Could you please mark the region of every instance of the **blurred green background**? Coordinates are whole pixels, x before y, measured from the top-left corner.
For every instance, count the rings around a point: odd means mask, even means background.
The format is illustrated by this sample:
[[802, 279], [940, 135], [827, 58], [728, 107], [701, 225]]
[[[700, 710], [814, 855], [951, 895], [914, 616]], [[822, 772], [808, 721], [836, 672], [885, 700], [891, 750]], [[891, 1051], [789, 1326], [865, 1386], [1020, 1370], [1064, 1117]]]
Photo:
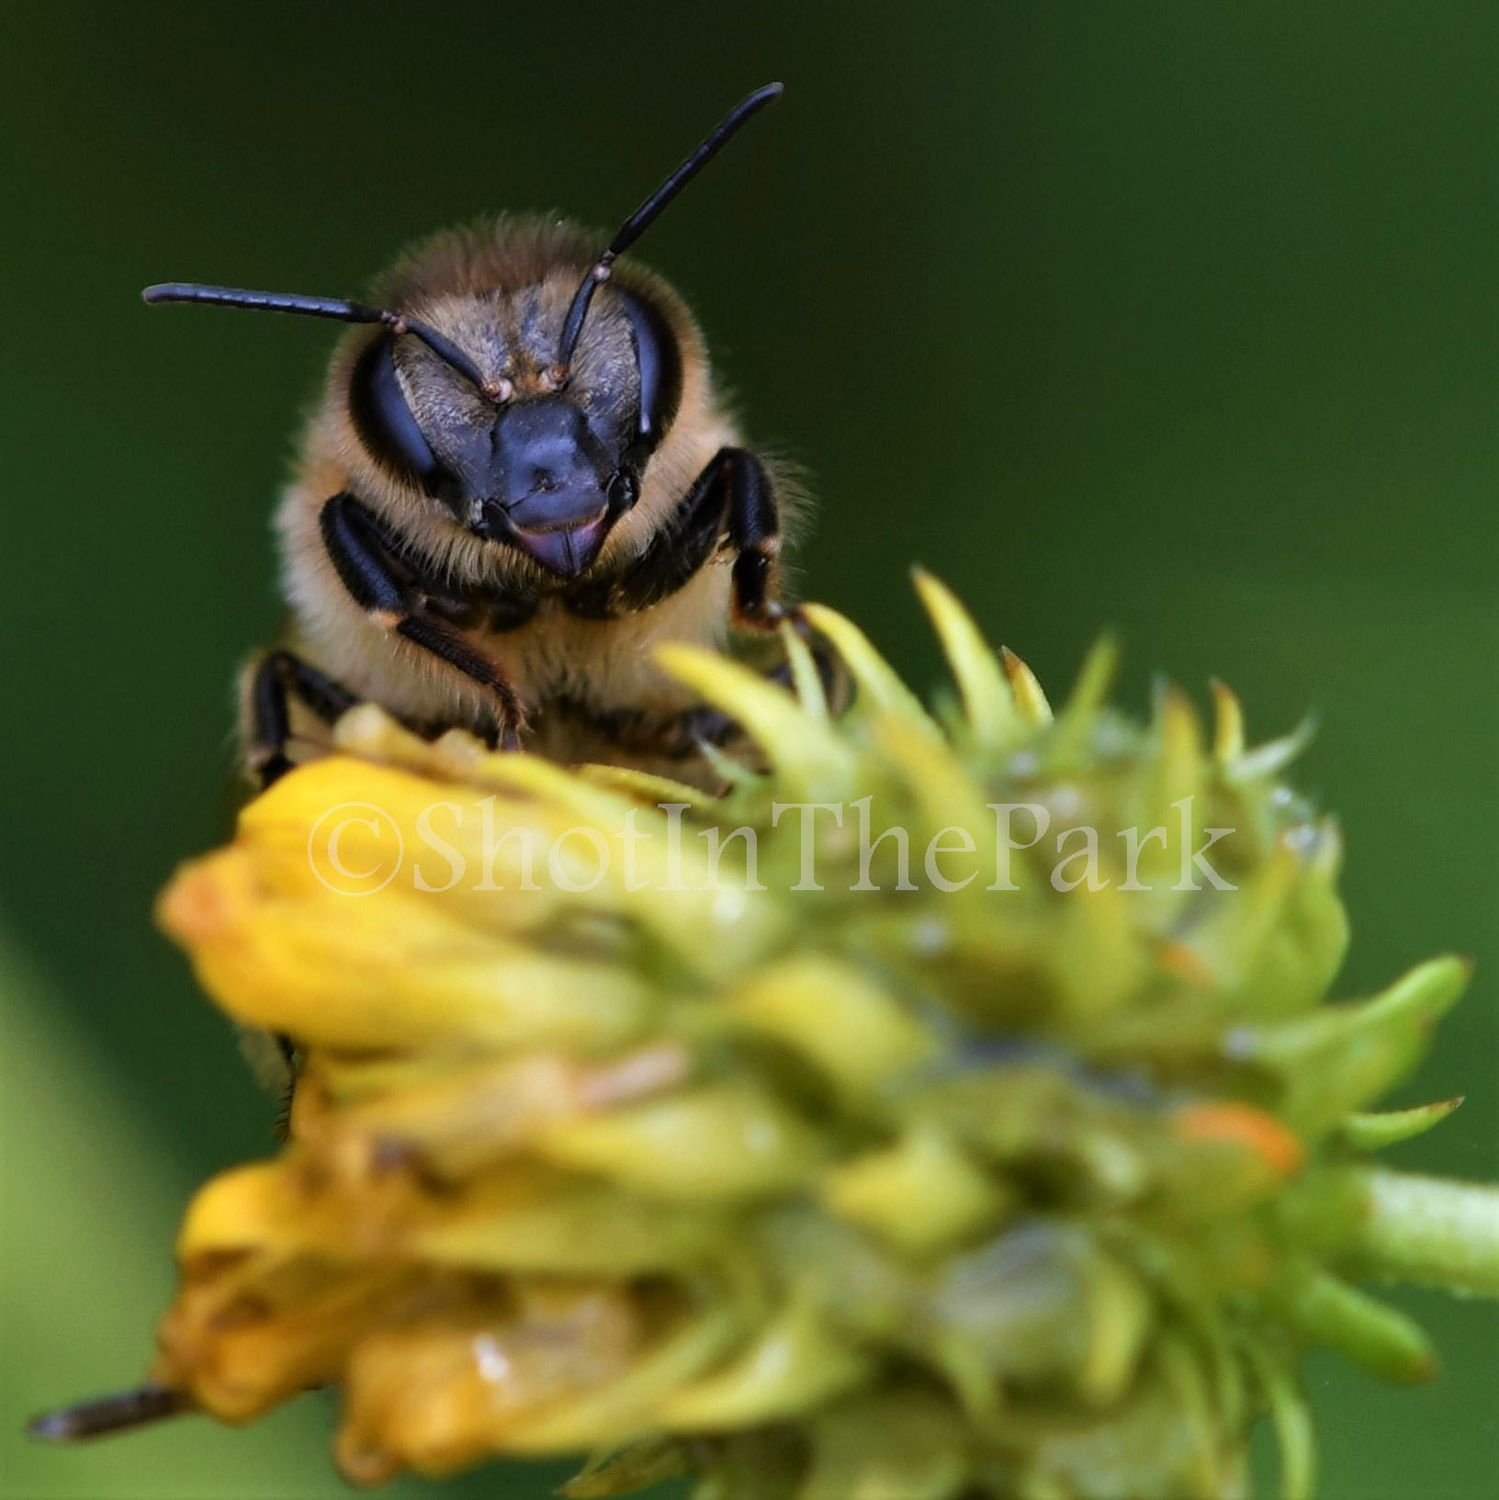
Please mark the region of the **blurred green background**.
[[[11, 1496], [330, 1496], [341, 1492], [322, 1452], [331, 1413], [317, 1397], [243, 1434], [191, 1422], [83, 1452], [31, 1449], [15, 1435], [26, 1411], [136, 1378], [170, 1285], [169, 1241], [193, 1183], [269, 1146], [270, 1104], [246, 1075], [231, 1037], [150, 923], [151, 896], [175, 863], [222, 834], [233, 669], [278, 621], [268, 520], [297, 410], [312, 393], [333, 333], [310, 323], [140, 307], [141, 285], [175, 277], [348, 295], [415, 234], [478, 211], [532, 205], [612, 223], [748, 85], [784, 77], [788, 95], [650, 235], [645, 250], [697, 307], [754, 435], [805, 463], [823, 501], [816, 534], [800, 553], [807, 592], [854, 612], [906, 670], [930, 679], [936, 660], [905, 580], [914, 558], [938, 570], [1055, 686], [1105, 622], [1127, 640], [1126, 696], [1143, 705], [1152, 673], [1166, 669], [1199, 693], [1213, 672], [1235, 684], [1264, 735], [1316, 708], [1323, 728], [1300, 777], [1345, 819], [1354, 944], [1341, 989], [1357, 994], [1443, 946], [1476, 954], [1479, 977], [1408, 1098], [1473, 1095], [1439, 1135], [1402, 1149], [1403, 1162], [1470, 1176], [1499, 1174], [1495, 607], [1499, 288], [1496, 266], [1497, 14], [1489, 3], [1182, 3], [760, 6], [742, 23], [715, 6], [10, 4], [0, 65], [5, 234], [3, 542], [5, 1055], [0, 1490]], [[1447, 1375], [1434, 1389], [1393, 1393], [1329, 1360], [1312, 1364], [1329, 1497], [1492, 1496], [1498, 1459], [1495, 1309], [1409, 1296], [1440, 1342]], [[543, 1494], [554, 1471], [487, 1470], [443, 1494]]]

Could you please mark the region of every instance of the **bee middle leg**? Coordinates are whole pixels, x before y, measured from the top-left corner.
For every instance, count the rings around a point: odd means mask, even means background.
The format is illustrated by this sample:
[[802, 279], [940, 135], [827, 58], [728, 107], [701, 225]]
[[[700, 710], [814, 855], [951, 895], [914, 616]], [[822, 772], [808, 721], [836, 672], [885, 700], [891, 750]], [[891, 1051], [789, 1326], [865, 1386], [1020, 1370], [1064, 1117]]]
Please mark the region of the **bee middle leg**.
[[727, 530], [736, 555], [733, 567], [733, 600], [736, 620], [744, 626], [771, 631], [788, 619], [799, 625], [799, 611], [780, 602], [774, 595], [775, 566], [782, 544], [778, 503], [768, 472], [759, 457], [746, 449], [723, 448], [712, 463], [720, 468], [725, 493]]

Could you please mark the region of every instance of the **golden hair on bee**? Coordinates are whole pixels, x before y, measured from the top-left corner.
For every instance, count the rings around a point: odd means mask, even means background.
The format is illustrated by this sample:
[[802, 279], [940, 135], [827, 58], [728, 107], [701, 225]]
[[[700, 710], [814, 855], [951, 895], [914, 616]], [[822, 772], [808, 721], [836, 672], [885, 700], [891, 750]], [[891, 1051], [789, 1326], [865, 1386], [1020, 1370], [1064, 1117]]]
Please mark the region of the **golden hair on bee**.
[[242, 712], [248, 767], [267, 784], [326, 740], [326, 726], [355, 701], [374, 700], [423, 734], [461, 725], [502, 746], [525, 746], [568, 762], [591, 758], [672, 771], [733, 728], [692, 702], [652, 664], [652, 647], [666, 640], [722, 646], [733, 627], [765, 633], [796, 613], [778, 601], [780, 541], [797, 502], [783, 475], [746, 445], [715, 387], [703, 339], [690, 310], [660, 277], [619, 258], [752, 114], [780, 95], [778, 83], [750, 93], [606, 242], [569, 225], [516, 215], [430, 237], [376, 283], [374, 304], [172, 282], [147, 289], [145, 300], [199, 302], [321, 317], [355, 325], [338, 345], [277, 516], [289, 621], [284, 641], [245, 673]]

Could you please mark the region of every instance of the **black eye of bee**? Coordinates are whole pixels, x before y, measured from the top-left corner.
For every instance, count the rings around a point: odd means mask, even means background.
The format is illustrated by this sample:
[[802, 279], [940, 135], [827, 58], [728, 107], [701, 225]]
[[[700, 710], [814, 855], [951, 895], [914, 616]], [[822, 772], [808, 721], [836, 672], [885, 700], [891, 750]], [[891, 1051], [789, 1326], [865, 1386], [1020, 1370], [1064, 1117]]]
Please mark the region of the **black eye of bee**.
[[680, 403], [682, 380], [681, 354], [675, 338], [662, 315], [655, 306], [644, 298], [620, 289], [616, 294], [629, 321], [639, 375], [640, 403], [638, 438], [635, 454], [642, 460], [655, 448], [673, 421]]
[[350, 411], [358, 433], [373, 456], [386, 468], [419, 485], [427, 494], [435, 496], [454, 485], [453, 475], [440, 463], [422, 432], [400, 386], [394, 366], [392, 339], [380, 338], [370, 347], [358, 362], [350, 386]]

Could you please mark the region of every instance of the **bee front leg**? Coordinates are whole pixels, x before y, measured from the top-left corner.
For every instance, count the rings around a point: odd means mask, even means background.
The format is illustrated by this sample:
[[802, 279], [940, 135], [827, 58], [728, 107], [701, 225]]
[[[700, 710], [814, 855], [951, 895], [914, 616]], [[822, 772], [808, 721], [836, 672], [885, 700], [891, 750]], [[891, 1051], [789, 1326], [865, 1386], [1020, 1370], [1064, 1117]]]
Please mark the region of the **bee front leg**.
[[400, 637], [427, 652], [493, 695], [499, 744], [514, 749], [524, 717], [519, 697], [498, 664], [468, 643], [459, 633], [423, 608], [415, 589], [401, 580], [377, 519], [356, 498], [344, 492], [329, 499], [321, 510], [320, 523], [324, 545], [346, 589], [371, 620], [387, 632]]
[[728, 537], [737, 554], [733, 567], [733, 599], [736, 622], [755, 629], [772, 630], [788, 619], [800, 625], [800, 610], [788, 608], [773, 597], [774, 572], [782, 541], [778, 506], [768, 472], [759, 457], [746, 449], [724, 448], [712, 462], [719, 469], [726, 492], [725, 517]]
[[253, 670], [249, 685], [247, 710], [248, 726], [246, 757], [249, 770], [264, 790], [293, 767], [286, 750], [291, 737], [289, 701], [293, 695], [326, 723], [331, 723], [356, 704], [357, 698], [344, 687], [289, 651], [275, 649], [262, 658]]
[[749, 450], [725, 446], [706, 464], [668, 521], [622, 575], [577, 584], [565, 597], [569, 610], [587, 619], [614, 619], [652, 606], [683, 588], [718, 551], [725, 537], [735, 556], [731, 580], [735, 623], [768, 631], [788, 618], [797, 621], [799, 613], [770, 598], [775, 563], [780, 547], [779, 513], [770, 478], [761, 460]]

